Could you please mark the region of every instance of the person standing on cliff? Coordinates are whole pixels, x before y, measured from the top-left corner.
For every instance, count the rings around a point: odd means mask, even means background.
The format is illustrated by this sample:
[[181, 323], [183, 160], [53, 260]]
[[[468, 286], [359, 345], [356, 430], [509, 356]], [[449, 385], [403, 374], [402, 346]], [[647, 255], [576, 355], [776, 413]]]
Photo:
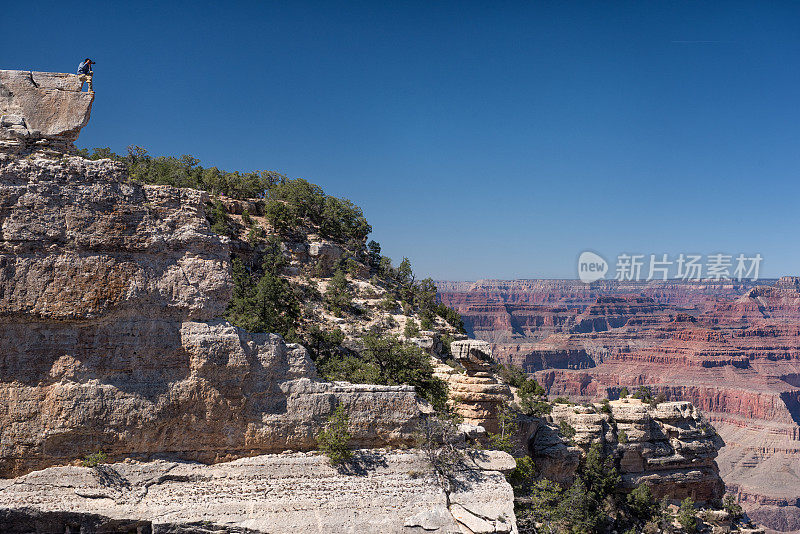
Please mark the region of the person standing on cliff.
[[87, 87], [89, 92], [93, 92], [93, 87], [92, 80], [93, 74], [92, 65], [96, 62], [93, 62], [90, 58], [86, 58], [83, 62], [80, 63], [77, 73], [81, 82], [87, 82]]

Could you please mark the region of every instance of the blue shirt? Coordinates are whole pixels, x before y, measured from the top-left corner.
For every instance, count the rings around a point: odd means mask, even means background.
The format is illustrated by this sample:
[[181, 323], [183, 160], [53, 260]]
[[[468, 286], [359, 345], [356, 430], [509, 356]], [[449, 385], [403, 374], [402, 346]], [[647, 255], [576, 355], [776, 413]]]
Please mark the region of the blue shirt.
[[80, 74], [88, 74], [92, 72], [91, 69], [91, 64], [86, 61], [84, 61], [80, 63], [77, 73]]

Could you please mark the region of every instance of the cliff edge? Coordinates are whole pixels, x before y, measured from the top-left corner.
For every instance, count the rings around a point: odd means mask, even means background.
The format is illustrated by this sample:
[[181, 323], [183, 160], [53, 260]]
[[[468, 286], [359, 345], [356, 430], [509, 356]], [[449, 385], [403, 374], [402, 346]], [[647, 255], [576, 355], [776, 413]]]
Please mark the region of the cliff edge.
[[83, 127], [88, 123], [95, 94], [81, 91], [82, 83], [77, 75], [62, 73], [53, 73], [30, 71], [0, 70], [0, 151], [24, 153], [34, 150], [52, 149], [63, 152], [75, 150], [73, 144]]

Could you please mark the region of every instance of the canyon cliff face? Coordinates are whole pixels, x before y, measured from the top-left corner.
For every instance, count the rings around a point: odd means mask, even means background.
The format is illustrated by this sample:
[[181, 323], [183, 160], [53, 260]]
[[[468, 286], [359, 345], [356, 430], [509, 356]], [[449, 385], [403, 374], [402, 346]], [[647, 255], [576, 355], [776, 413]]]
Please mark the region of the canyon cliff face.
[[[77, 156], [73, 142], [88, 120], [94, 94], [81, 92], [75, 75], [0, 70], [0, 532], [86, 532], [261, 532], [318, 530], [336, 532], [516, 532], [512, 490], [502, 474], [515, 467], [512, 457], [502, 452], [467, 452], [445, 485], [422, 451], [378, 451], [414, 446], [419, 424], [432, 408], [409, 386], [364, 385], [321, 381], [306, 349], [275, 334], [246, 332], [221, 319], [232, 296], [232, 239], [212, 233], [206, 214], [209, 196], [201, 191], [135, 183], [122, 165], [109, 160], [90, 161]], [[337, 406], [343, 406], [349, 417], [350, 447], [361, 448], [346, 467], [332, 468], [317, 450], [316, 436]], [[337, 261], [337, 245], [316, 240], [306, 247], [286, 249], [290, 270], [304, 257], [320, 266]], [[81, 459], [95, 452], [111, 462], [78, 468]], [[244, 203], [231, 202], [232, 212]]]
[[654, 395], [664, 393], [668, 399], [692, 401], [715, 427], [725, 444], [716, 460], [729, 491], [737, 494], [752, 519], [780, 531], [800, 531], [800, 345], [800, 278], [793, 277], [755, 282], [630, 282], [602, 281], [588, 285], [577, 281], [492, 281], [439, 283], [441, 300], [461, 312], [467, 324], [476, 337], [490, 341], [496, 360], [517, 365], [534, 374], [550, 394], [586, 399], [617, 398], [623, 386], [633, 392], [639, 385], [649, 386]]
[[268, 334], [249, 334], [221, 320], [232, 289], [228, 241], [210, 232], [204, 213], [206, 196], [198, 191], [126, 183], [123, 171], [113, 162], [64, 157], [55, 160], [38, 157], [0, 160], [0, 216], [2, 223], [0, 259], [0, 476], [10, 476], [81, 457], [99, 449], [114, 457], [142, 457], [169, 452], [179, 458], [210, 462], [261, 453], [315, 448], [314, 431], [339, 402], [350, 410], [357, 445], [364, 447], [409, 444], [421, 410], [413, 388], [325, 383], [319, 380], [305, 349]]

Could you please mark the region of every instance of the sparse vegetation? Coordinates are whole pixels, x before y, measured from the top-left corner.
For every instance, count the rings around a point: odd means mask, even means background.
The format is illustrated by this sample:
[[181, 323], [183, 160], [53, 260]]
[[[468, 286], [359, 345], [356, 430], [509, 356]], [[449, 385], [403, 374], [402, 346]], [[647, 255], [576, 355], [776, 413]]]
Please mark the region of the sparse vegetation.
[[325, 291], [325, 302], [329, 310], [335, 315], [340, 317], [353, 308], [352, 296], [346, 275], [343, 270], [336, 270], [334, 274], [331, 278]]
[[695, 534], [698, 530], [698, 522], [695, 513], [694, 501], [689, 496], [681, 502], [680, 508], [677, 514], [677, 520], [685, 532], [689, 534]]
[[416, 437], [416, 446], [425, 456], [436, 474], [437, 480], [444, 490], [449, 493], [451, 491], [457, 467], [465, 461], [465, 452], [463, 448], [461, 437], [457, 429], [457, 417], [451, 414], [440, 413], [434, 416], [424, 418], [417, 429]]
[[433, 375], [433, 368], [428, 354], [416, 346], [399, 340], [396, 336], [373, 331], [360, 338], [360, 350], [332, 354], [329, 358], [317, 362], [318, 369], [327, 380], [345, 380], [357, 383], [396, 385], [405, 384], [415, 386], [417, 393], [439, 410], [444, 410], [447, 397], [447, 384]]
[[352, 453], [348, 447], [348, 443], [352, 437], [349, 430], [349, 417], [341, 404], [339, 404], [328, 418], [322, 430], [317, 434], [316, 439], [320, 450], [328, 457], [330, 464], [336, 466], [344, 463], [350, 460]]
[[638, 399], [645, 403], [650, 403], [653, 399], [652, 394], [650, 388], [644, 386], [640, 386], [637, 390], [632, 396], [633, 398]]
[[517, 427], [517, 421], [513, 409], [507, 405], [501, 405], [498, 414], [498, 433], [489, 433], [489, 441], [493, 449], [511, 453], [513, 449], [513, 444], [512, 439]]
[[232, 265], [234, 284], [233, 294], [226, 313], [226, 318], [233, 324], [252, 332], [267, 332], [278, 333], [286, 337], [293, 338], [301, 317], [301, 310], [298, 298], [288, 281], [281, 276], [281, 270], [285, 263], [278, 241], [273, 239], [268, 242], [262, 257], [261, 266], [257, 268], [246, 265], [240, 258], [234, 258]]
[[744, 512], [742, 507], [738, 503], [736, 497], [732, 494], [729, 493], [724, 496], [723, 502], [723, 506], [724, 510], [728, 512], [731, 516], [732, 520], [737, 521], [741, 520], [744, 516]]
[[108, 458], [106, 453], [102, 451], [98, 451], [93, 453], [87, 454], [81, 462], [82, 467], [90, 467], [92, 468], [102, 464], [107, 463]]
[[570, 443], [571, 443], [576, 434], [576, 429], [569, 424], [566, 420], [562, 420], [559, 424], [559, 431], [564, 438]]

